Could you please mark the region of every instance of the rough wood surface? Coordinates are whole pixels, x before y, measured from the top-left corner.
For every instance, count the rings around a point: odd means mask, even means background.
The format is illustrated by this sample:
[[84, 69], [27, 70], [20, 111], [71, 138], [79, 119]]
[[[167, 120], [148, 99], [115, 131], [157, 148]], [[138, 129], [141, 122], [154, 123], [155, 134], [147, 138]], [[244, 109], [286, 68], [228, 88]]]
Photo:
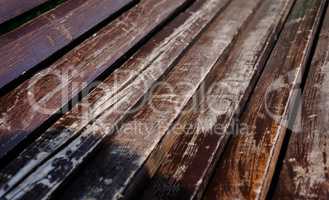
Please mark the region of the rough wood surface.
[[113, 121], [118, 122], [136, 103], [142, 97], [155, 81], [159, 79], [172, 65], [179, 57], [192, 43], [195, 38], [215, 16], [218, 12], [224, 8], [229, 1], [207, 0], [209, 1], [198, 1], [185, 12], [181, 14], [158, 33], [148, 42], [130, 59], [125, 64], [115, 71], [107, 78], [75, 107], [52, 126], [25, 150], [19, 156], [0, 171], [0, 197], [7, 192], [33, 170], [71, 140], [79, 135], [80, 131], [101, 114], [115, 105], [117, 109], [112, 110], [113, 113], [121, 113]]
[[46, 2], [48, 0], [30, 0], [26, 1], [18, 0], [4, 0], [0, 1], [0, 24], [15, 17], [20, 15], [27, 11], [40, 5]]
[[[150, 92], [150, 97], [147, 102], [140, 107], [136, 113], [129, 117], [112, 137], [105, 140], [101, 148], [89, 162], [84, 165], [83, 169], [64, 189], [57, 198], [74, 199], [94, 198], [99, 199], [116, 199], [129, 196], [128, 189], [131, 184], [141, 184], [136, 174], [139, 170], [143, 169], [145, 161], [172, 124], [188, 101], [203, 81], [211, 72], [216, 62], [226, 56], [228, 51], [243, 25], [248, 21], [248, 17], [252, 14], [252, 10], [256, 9], [258, 1], [246, 2], [234, 1], [221, 13], [186, 53], [182, 57], [177, 64], [166, 76], [162, 81], [163, 85], [159, 85]], [[79, 165], [82, 161], [104, 136], [98, 136], [96, 131], [89, 128], [81, 134], [81, 141], [77, 140], [58, 154], [38, 171], [34, 174], [43, 173], [44, 180], [48, 180], [47, 175], [54, 174], [55, 170], [48, 170], [46, 166], [51, 166], [56, 160], [57, 156], [66, 161], [74, 160], [74, 165]], [[113, 128], [113, 115], [106, 115], [106, 113], [98, 119], [107, 127]], [[69, 154], [70, 158], [65, 154], [73, 149], [76, 154]], [[21, 186], [27, 185], [32, 179], [23, 182]], [[104, 134], [110, 134], [112, 130], [108, 129]], [[232, 13], [240, 13], [232, 18]], [[139, 131], [135, 131], [134, 127], [140, 127]], [[83, 155], [77, 153], [82, 151], [86, 153]], [[173, 86], [171, 90], [168, 85]]]
[[[71, 199], [75, 200], [120, 199], [236, 199], [329, 199], [328, 133], [329, 75], [329, 19], [328, 0], [113, 0], [82, 0], [52, 1], [38, 0], [16, 1], [0, 0], [0, 24], [4, 29], [0, 38], [0, 138], [0, 200]], [[11, 31], [5, 29], [13, 21], [18, 21], [38, 9], [44, 13]], [[43, 12], [48, 5], [54, 5], [50, 11]], [[301, 82], [304, 90], [301, 95]]]
[[313, 58], [302, 98], [302, 106], [298, 114], [300, 121], [296, 121], [295, 124], [299, 125], [301, 129], [292, 133], [288, 147], [288, 149], [280, 175], [276, 190], [275, 190], [273, 199], [324, 199], [328, 199], [329, 195], [329, 136], [328, 132], [329, 128], [329, 120], [328, 116], [329, 110], [329, 33], [329, 11], [328, 9], [326, 15], [319, 39], [315, 54]]
[[240, 120], [239, 124], [245, 128], [237, 134], [233, 136], [231, 142], [229, 142], [217, 167], [216, 172], [206, 194], [205, 199], [265, 199], [274, 171], [277, 160], [288, 125], [296, 97], [298, 93], [298, 85], [304, 72], [305, 66], [320, 19], [323, 13], [326, 1], [320, 0], [311, 1], [307, 0], [297, 0], [295, 5], [286, 23], [275, 48], [272, 53], [262, 75]]
[[234, 120], [234, 115], [239, 113], [251, 91], [275, 43], [275, 39], [278, 35], [294, 1], [283, 0], [274, 2], [270, 0], [264, 2], [250, 22], [249, 26], [244, 30], [242, 35], [237, 42], [227, 61], [217, 66], [212, 78], [208, 80], [204, 88], [208, 88], [206, 92], [199, 95], [205, 95], [197, 105], [191, 101], [181, 115], [170, 132], [166, 136], [158, 148], [149, 159], [152, 165], [157, 165], [163, 160], [153, 179], [149, 183], [144, 193], [143, 199], [200, 199], [218, 158], [229, 137], [227, 133], [233, 124]]
[[0, 97], [0, 158], [6, 155], [16, 147], [19, 143], [25, 139], [46, 121], [67, 104], [83, 89], [94, 80], [114, 63], [123, 56], [135, 45], [162, 23], [186, 4], [190, 0], [144, 0], [129, 11], [125, 13], [64, 56], [52, 65], [36, 74], [13, 90]]
[[40, 63], [50, 56], [70, 43], [105, 19], [114, 14], [128, 4], [133, 0], [71, 0], [63, 3], [52, 10], [36, 18], [27, 24], [4, 35], [0, 36], [0, 58], [1, 62], [0, 69], [0, 88], [1, 88]]

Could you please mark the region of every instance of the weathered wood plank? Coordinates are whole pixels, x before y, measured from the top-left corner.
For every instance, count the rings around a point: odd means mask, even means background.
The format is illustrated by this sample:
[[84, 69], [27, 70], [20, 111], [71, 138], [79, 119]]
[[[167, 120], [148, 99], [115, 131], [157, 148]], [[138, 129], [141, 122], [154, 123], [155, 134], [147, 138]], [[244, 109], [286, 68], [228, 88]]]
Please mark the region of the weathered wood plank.
[[185, 5], [189, 0], [145, 0], [102, 29], [92, 37], [78, 46], [49, 67], [36, 74], [13, 90], [1, 97], [0, 98], [0, 158], [2, 158], [15, 148], [20, 142], [25, 140], [30, 135], [47, 120], [67, 104], [83, 89], [94, 80], [114, 63], [123, 56], [135, 45], [167, 19]]
[[285, 26], [264, 70], [250, 99], [245, 110], [242, 115], [239, 122], [242, 129], [236, 134], [228, 144], [218, 165], [212, 181], [206, 194], [205, 199], [230, 199], [234, 198], [243, 199], [265, 199], [283, 141], [299, 89], [299, 85], [301, 81], [313, 42], [314, 37], [318, 27], [320, 19], [323, 14], [326, 2], [322, 0], [309, 1], [307, 0], [297, 0]]
[[326, 16], [309, 72], [302, 98], [303, 102], [297, 118], [301, 121], [296, 121], [300, 129], [292, 133], [283, 166], [281, 170], [276, 190], [275, 190], [273, 199], [328, 199], [329, 195], [329, 144], [328, 146], [329, 137], [328, 133], [329, 127], [328, 113], [329, 93], [329, 33], [329, 10], [327, 10]]
[[31, 0], [27, 1], [15, 0], [4, 0], [0, 1], [0, 24], [15, 17], [20, 15], [27, 11], [36, 7], [46, 2], [48, 0]]
[[1, 88], [40, 63], [56, 52], [58, 51], [89, 30], [105, 19], [114, 14], [125, 6], [134, 0], [71, 0], [63, 3], [52, 10], [36, 18], [27, 24], [4, 35], [0, 36], [0, 58], [1, 62], [0, 69], [0, 88]]
[[239, 114], [249, 96], [260, 73], [275, 43], [274, 41], [282, 27], [294, 2], [285, 0], [272, 2], [274, 1], [265, 1], [239, 39], [236, 44], [227, 61], [222, 64], [217, 66], [212, 79], [210, 79], [205, 92], [200, 92], [200, 101], [197, 106], [191, 101], [186, 108], [187, 112], [180, 116], [172, 130], [166, 136], [148, 161], [157, 167], [162, 162], [154, 177], [149, 183], [145, 191], [142, 199], [200, 199], [203, 193], [218, 158], [229, 137], [228, 131], [234, 123], [234, 116]]
[[[124, 191], [133, 180], [136, 172], [143, 167], [144, 162], [171, 125], [196, 90], [212, 70], [217, 61], [224, 58], [236, 37], [260, 2], [261, 1], [233, 1], [216, 19], [179, 61], [163, 80], [163, 84], [151, 89], [149, 100], [138, 109], [137, 113], [128, 118], [122, 127], [106, 141], [103, 149], [95, 154], [96, 158], [87, 164], [86, 171], [65, 187], [66, 192], [60, 192], [66, 197], [58, 197], [66, 199], [95, 198], [105, 199], [120, 198], [125, 195]], [[43, 190], [50, 190], [58, 185], [62, 181], [62, 177], [69, 175], [74, 169], [82, 163], [107, 135], [111, 134], [114, 130], [113, 124], [115, 124], [116, 114], [109, 110], [97, 119], [95, 123], [83, 131], [79, 137], [39, 168], [6, 196], [9, 199], [15, 199], [27, 197], [32, 194], [37, 194]], [[127, 131], [127, 126], [144, 125], [150, 134], [145, 136], [145, 131], [137, 132], [131, 129]], [[154, 106], [164, 112], [157, 112]], [[98, 128], [100, 124], [108, 129]], [[172, 91], [167, 85], [172, 85]], [[234, 16], [233, 13], [240, 13]]]
[[156, 80], [168, 70], [177, 59], [191, 44], [195, 38], [215, 16], [215, 15], [225, 7], [229, 1], [225, 0], [220, 1], [216, 0], [201, 1], [201, 0], [192, 5], [187, 11], [182, 13], [149, 41], [130, 59], [122, 66], [114, 72], [76, 106], [55, 123], [52, 127], [33, 143], [13, 161], [0, 171], [0, 197], [7, 192], [27, 175], [33, 171], [36, 167], [42, 163], [69, 141], [78, 136], [81, 130], [90, 122], [96, 118], [103, 112], [110, 108], [115, 104], [118, 109], [119, 106], [118, 100], [124, 96], [125, 101], [124, 105], [120, 107], [120, 111], [114, 110], [111, 112], [119, 112], [122, 114], [117, 116], [117, 121], [125, 115], [136, 103], [140, 99]]

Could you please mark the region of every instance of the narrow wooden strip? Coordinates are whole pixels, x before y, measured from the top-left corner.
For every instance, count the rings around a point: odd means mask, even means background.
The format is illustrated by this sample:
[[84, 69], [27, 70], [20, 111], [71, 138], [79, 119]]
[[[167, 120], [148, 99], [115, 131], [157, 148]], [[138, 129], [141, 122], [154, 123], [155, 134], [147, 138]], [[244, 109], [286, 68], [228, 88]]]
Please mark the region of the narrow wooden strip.
[[287, 152], [274, 195], [273, 199], [324, 199], [328, 199], [329, 195], [329, 144], [329, 121], [328, 117], [329, 109], [329, 87], [329, 32], [329, 11], [328, 9], [318, 43], [305, 86], [302, 98], [303, 102], [299, 111], [295, 124], [298, 129], [293, 132], [290, 139]]
[[27, 11], [40, 5], [46, 2], [48, 0], [31, 0], [27, 1], [15, 0], [2, 0], [0, 3], [0, 24], [15, 17], [20, 15]]
[[145, 0], [104, 28], [89, 39], [74, 49], [48, 68], [35, 75], [16, 88], [0, 98], [0, 159], [4, 156], [30, 135], [47, 120], [62, 108], [83, 89], [92, 82], [102, 73], [123, 56], [135, 45], [148, 35], [152, 31], [172, 15], [184, 6], [189, 0]]
[[294, 1], [281, 0], [275, 2], [268, 0], [262, 6], [251, 21], [248, 27], [244, 31], [242, 36], [237, 42], [227, 61], [216, 67], [213, 77], [208, 84], [201, 88], [205, 91], [199, 93], [201, 101], [196, 103], [191, 101], [183, 112], [173, 128], [167, 135], [148, 161], [149, 165], [155, 167], [161, 165], [148, 185], [145, 191], [142, 199], [200, 199], [211, 175], [215, 164], [229, 137], [227, 133], [234, 121], [234, 115], [238, 114], [245, 103], [275, 43], [274, 42], [286, 19]]
[[[84, 198], [109, 199], [117, 199], [123, 197], [128, 198], [135, 190], [129, 186], [142, 184], [144, 180], [140, 180], [137, 173], [145, 168], [145, 162], [158, 143], [168, 130], [174, 121], [179, 115], [183, 108], [203, 81], [213, 72], [213, 68], [218, 60], [224, 59], [233, 42], [258, 5], [257, 1], [248, 2], [242, 1], [233, 1], [214, 21], [205, 32], [201, 35], [199, 40], [194, 44], [173, 69], [162, 81], [158, 87], [152, 88], [150, 95], [150, 99], [138, 109], [137, 113], [128, 118], [116, 133], [109, 139], [104, 141], [103, 149], [95, 155], [90, 162], [86, 163], [83, 171], [66, 187], [59, 198], [78, 199]], [[111, 116], [105, 116], [103, 125], [111, 127]], [[67, 149], [58, 155], [63, 155], [70, 149]], [[87, 135], [91, 135], [91, 131], [84, 133]], [[240, 15], [231, 15], [234, 13], [240, 13]]]
[[[150, 89], [150, 99], [139, 108], [135, 114], [128, 118], [124, 125], [107, 141], [102, 151], [95, 154], [96, 158], [88, 163], [87, 171], [78, 176], [76, 180], [68, 185], [66, 193], [61, 192], [64, 196], [58, 198], [69, 199], [94, 198], [99, 199], [114, 199], [121, 198], [125, 189], [134, 179], [135, 173], [142, 168], [144, 162], [171, 125], [192, 95], [211, 71], [217, 61], [225, 56], [239, 32], [260, 1], [233, 1], [200, 37], [198, 41], [189, 49], [174, 67], [157, 87]], [[68, 146], [39, 168], [6, 196], [9, 199], [19, 199], [46, 189], [50, 191], [61, 183], [62, 178], [73, 172], [100, 143], [105, 137], [113, 132], [117, 113], [110, 110], [102, 115], [75, 140]], [[149, 134], [145, 135], [144, 130], [136, 131], [126, 127], [144, 125]], [[238, 12], [240, 15], [231, 15]]]
[[106, 19], [134, 0], [68, 0], [54, 9], [36, 18], [24, 26], [6, 34], [0, 37], [0, 58], [1, 62], [0, 69], [0, 88], [1, 88], [40, 63], [50, 56], [70, 43], [105, 19]]
[[0, 171], [0, 197], [7, 192], [27, 175], [33, 171], [36, 167], [42, 163], [69, 141], [78, 135], [83, 128], [103, 112], [115, 105], [121, 99], [125, 98], [125, 103], [120, 110], [114, 110], [114, 112], [121, 112], [122, 117], [129, 111], [159, 77], [164, 74], [193, 41], [195, 38], [216, 15], [221, 10], [225, 7], [229, 0], [210, 0], [204, 1], [200, 0], [195, 3], [185, 12], [181, 14], [158, 33], [148, 42], [130, 59], [122, 66], [114, 72], [76, 106], [69, 112], [67, 113], [37, 140], [33, 143], [4, 169]]
[[326, 1], [322, 0], [309, 1], [307, 0], [297, 0], [274, 50], [273, 51], [247, 106], [240, 119], [240, 128], [238, 134], [233, 136], [232, 140], [227, 145], [205, 197], [207, 199], [214, 199], [218, 198], [225, 199], [239, 198], [244, 199], [265, 199], [283, 141], [299, 89], [299, 85], [304, 72], [306, 62], [309, 58], [309, 54], [320, 19], [323, 13]]

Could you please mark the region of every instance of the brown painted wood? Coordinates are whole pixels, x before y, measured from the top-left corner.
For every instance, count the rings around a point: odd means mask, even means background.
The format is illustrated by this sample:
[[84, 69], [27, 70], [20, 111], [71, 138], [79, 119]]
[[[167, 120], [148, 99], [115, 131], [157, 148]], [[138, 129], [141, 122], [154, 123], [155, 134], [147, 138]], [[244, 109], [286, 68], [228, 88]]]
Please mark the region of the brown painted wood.
[[326, 2], [321, 0], [312, 1], [304, 0], [297, 0], [274, 50], [273, 51], [252, 95], [240, 119], [240, 124], [241, 128], [228, 144], [219, 162], [214, 176], [205, 195], [205, 199], [265, 199], [269, 186], [271, 182], [277, 160], [293, 109], [295, 101], [299, 91], [299, 86], [305, 67], [319, 22], [323, 14]]
[[135, 45], [172, 15], [182, 8], [189, 0], [144, 0], [139, 4], [126, 13], [125, 13], [93, 36], [71, 51], [48, 68], [36, 74], [28, 80], [0, 98], [0, 159], [14, 149], [20, 142], [25, 140], [30, 135], [47, 120], [62, 108], [75, 96], [84, 88], [94, 80], [114, 63], [123, 56]]
[[[130, 184], [136, 181], [136, 173], [143, 168], [143, 164], [156, 145], [167, 131], [180, 112], [203, 81], [211, 72], [217, 61], [224, 58], [238, 34], [248, 20], [253, 10], [257, 8], [259, 1], [247, 3], [239, 1], [234, 1], [222, 12], [186, 53], [182, 57], [177, 64], [162, 80], [161, 84], [150, 90], [150, 98], [141, 106], [136, 113], [130, 116], [114, 135], [104, 142], [101, 149], [90, 162], [85, 163], [84, 171], [63, 188], [59, 195], [64, 195], [56, 198], [71, 199], [94, 198], [103, 199], [122, 198]], [[39, 168], [19, 185], [16, 189], [7, 194], [8, 199], [16, 193], [23, 194], [22, 188], [26, 189], [24, 194], [35, 194], [38, 188], [47, 188], [43, 183], [57, 184], [48, 178], [53, 177], [62, 177], [70, 173], [86, 159], [99, 144], [104, 137], [112, 133], [116, 118], [114, 112], [106, 112], [95, 121], [96, 125], [101, 124], [109, 129], [103, 130], [94, 124], [83, 131], [79, 137]], [[142, 125], [146, 128], [137, 132], [126, 127]], [[37, 186], [29, 185], [37, 180], [41, 182]], [[168, 84], [173, 86], [173, 90], [167, 88]], [[164, 112], [159, 112], [153, 109], [156, 107]], [[240, 13], [232, 18], [232, 13]], [[144, 130], [148, 130], [146, 137]], [[174, 101], [170, 101], [173, 97]]]
[[11, 19], [20, 15], [44, 3], [48, 1], [46, 0], [30, 0], [26, 1], [18, 0], [3, 0], [1, 1], [0, 2], [0, 24]]
[[173, 128], [166, 136], [161, 143], [158, 148], [148, 160], [155, 166], [161, 165], [155, 174], [154, 178], [150, 181], [145, 191], [142, 199], [200, 199], [211, 175], [215, 164], [229, 137], [227, 133], [234, 125], [234, 116], [238, 114], [248, 98], [261, 71], [275, 43], [275, 39], [281, 29], [294, 1], [288, 1], [284, 0], [275, 2], [268, 0], [258, 9], [254, 17], [237, 42], [227, 61], [217, 66], [212, 78], [206, 84], [202, 89], [206, 88], [206, 92], [200, 92], [200, 101], [197, 106], [191, 101], [178, 119]]
[[0, 36], [0, 58], [1, 62], [0, 69], [0, 88], [14, 80], [46, 59], [53, 54], [61, 49], [104, 20], [114, 14], [125, 6], [134, 0], [69, 0], [50, 11], [36, 18], [27, 24], [4, 35]]
[[[118, 123], [124, 116], [143, 96], [153, 83], [166, 73], [183, 52], [190, 46], [196, 37], [215, 16], [220, 10], [224, 9], [228, 1], [207, 0], [209, 1], [198, 1], [185, 12], [182, 13], [157, 34], [138, 51], [138, 53], [131, 58], [122, 66], [114, 72], [76, 106], [55, 123], [52, 127], [33, 143], [13, 161], [0, 171], [0, 197], [7, 192], [33, 170], [49, 158], [57, 151], [71, 140], [79, 135], [81, 131], [89, 123], [114, 105], [120, 107], [120, 113], [116, 119]], [[116, 108], [110, 112], [114, 113], [119, 112]], [[124, 98], [124, 104], [117, 100]]]
[[329, 111], [328, 105], [329, 101], [329, 64], [329, 11], [328, 9], [326, 15], [317, 45], [305, 86], [302, 98], [302, 105], [295, 123], [299, 129], [293, 132], [290, 138], [288, 149], [280, 175], [276, 190], [275, 190], [273, 199], [324, 199], [328, 199], [329, 195], [329, 143], [329, 137], [328, 133], [329, 127], [328, 115]]

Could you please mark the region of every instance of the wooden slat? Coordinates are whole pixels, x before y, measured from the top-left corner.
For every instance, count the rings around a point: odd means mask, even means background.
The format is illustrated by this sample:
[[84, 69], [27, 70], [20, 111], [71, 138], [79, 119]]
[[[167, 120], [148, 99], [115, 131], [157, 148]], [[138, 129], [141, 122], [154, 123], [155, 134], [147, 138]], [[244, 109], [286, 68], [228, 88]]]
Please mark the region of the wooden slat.
[[239, 121], [241, 128], [228, 144], [218, 165], [212, 181], [206, 194], [205, 199], [230, 199], [234, 198], [243, 199], [265, 199], [274, 171], [277, 160], [288, 125], [297, 95], [299, 91], [299, 87], [305, 68], [321, 16], [322, 16], [326, 2], [325, 0], [317, 0], [313, 1], [305, 0], [297, 0], [274, 50], [273, 51], [252, 95]]
[[329, 195], [329, 144], [329, 134], [328, 136], [329, 124], [328, 116], [329, 110], [328, 106], [329, 100], [329, 78], [329, 10], [327, 10], [325, 19], [316, 50], [310, 69], [302, 98], [303, 103], [299, 111], [296, 123], [298, 129], [292, 133], [283, 166], [281, 170], [277, 187], [274, 193], [274, 199], [328, 199]]
[[[212, 0], [204, 1], [200, 0], [170, 23], [141, 48], [138, 53], [128, 60], [125, 64], [115, 71], [75, 107], [71, 111], [67, 113], [36, 141], [31, 144], [28, 148], [2, 170], [0, 172], [0, 197], [7, 192], [27, 175], [33, 171], [36, 167], [42, 163], [69, 141], [78, 136], [81, 130], [90, 122], [102, 113], [117, 103], [116, 107], [120, 107], [120, 113], [117, 117], [117, 122], [128, 112], [145, 93], [157, 79], [168, 70], [177, 59], [190, 45], [196, 37], [214, 17], [218, 12], [224, 8], [229, 1], [225, 0], [220, 1], [216, 0]], [[118, 102], [124, 95], [125, 102], [121, 107]], [[113, 114], [119, 110], [114, 110]]]
[[12, 150], [65, 105], [84, 88], [125, 54], [135, 45], [167, 19], [185, 5], [190, 0], [144, 0], [135, 7], [105, 27], [99, 32], [89, 39], [74, 49], [48, 68], [35, 75], [16, 88], [0, 98], [0, 158], [6, 155]]
[[0, 58], [1, 62], [0, 69], [0, 88], [14, 80], [46, 59], [53, 54], [61, 49], [108, 17], [114, 14], [125, 6], [134, 0], [68, 0], [52, 10], [40, 16], [23, 26], [0, 37]]
[[[144, 162], [168, 129], [198, 87], [212, 70], [217, 61], [224, 58], [243, 25], [248, 21], [249, 17], [260, 1], [243, 2], [234, 0], [200, 37], [198, 41], [189, 49], [163, 80], [167, 83], [151, 89], [150, 99], [138, 109], [137, 113], [128, 118], [124, 124], [106, 143], [103, 150], [95, 154], [96, 158], [86, 164], [86, 171], [65, 187], [66, 192], [60, 192], [65, 196], [58, 198], [69, 199], [92, 198], [104, 199], [121, 198], [129, 184], [133, 182], [137, 171], [142, 168]], [[59, 179], [68, 175], [96, 148], [104, 137], [114, 131], [115, 115], [111, 110], [98, 118], [95, 123], [83, 131], [79, 137], [39, 168], [6, 196], [9, 200], [17, 194], [18, 196], [38, 193], [40, 189], [57, 186]], [[145, 125], [149, 133], [146, 138], [144, 131], [138, 132], [126, 130], [130, 125]], [[159, 109], [165, 112], [158, 112], [154, 110], [153, 103]], [[168, 84], [173, 86], [173, 91], [168, 88]], [[98, 128], [100, 124], [108, 129]], [[232, 13], [240, 14], [232, 18]], [[167, 100], [173, 98], [173, 102]], [[48, 179], [55, 176], [55, 179]]]
[[4, 22], [22, 14], [27, 11], [36, 7], [46, 2], [48, 0], [30, 0], [26, 1], [18, 0], [4, 0], [0, 1], [0, 24]]
[[204, 92], [199, 93], [201, 100], [196, 107], [195, 102], [191, 101], [186, 108], [186, 112], [180, 116], [172, 130], [168, 133], [149, 160], [154, 165], [158, 165], [162, 162], [154, 177], [149, 183], [143, 195], [143, 199], [200, 199], [211, 175], [215, 164], [229, 137], [227, 133], [234, 121], [234, 115], [237, 115], [245, 103], [275, 43], [275, 39], [281, 29], [294, 1], [281, 0], [275, 2], [268, 0], [262, 6], [251, 21], [247, 29], [244, 30], [242, 36], [237, 42], [227, 61], [220, 65], [218, 65], [213, 77], [204, 88], [209, 88]]

